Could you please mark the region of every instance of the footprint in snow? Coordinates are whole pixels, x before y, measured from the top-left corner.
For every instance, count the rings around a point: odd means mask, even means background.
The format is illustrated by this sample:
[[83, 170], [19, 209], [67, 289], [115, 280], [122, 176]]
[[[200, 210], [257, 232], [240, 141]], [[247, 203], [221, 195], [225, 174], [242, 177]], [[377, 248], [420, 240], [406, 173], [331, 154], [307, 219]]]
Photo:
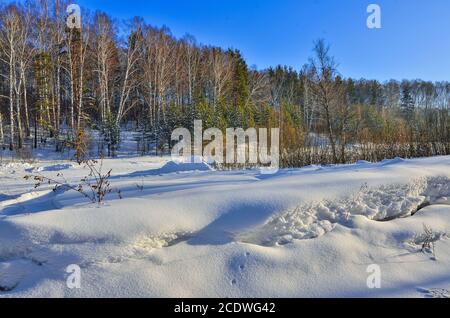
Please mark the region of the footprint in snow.
[[[240, 266], [239, 264], [239, 269], [242, 270], [246, 269], [245, 268], [245, 264], [241, 264]], [[247, 251], [245, 254], [245, 258], [246, 256], [248, 258], [250, 255], [249, 251], [248, 253]]]
[[[239, 267], [239, 270], [244, 271], [246, 267], [246, 265], [245, 264], [241, 264], [237, 267]], [[231, 285], [235, 285], [237, 284], [237, 280], [236, 279], [232, 279], [231, 281]], [[251, 255], [249, 254], [251, 253], [247, 252], [244, 254], [247, 258]]]
[[14, 290], [27, 275], [33, 271], [35, 265], [33, 262], [26, 260], [14, 260], [12, 261], [0, 263], [0, 292], [8, 292]]

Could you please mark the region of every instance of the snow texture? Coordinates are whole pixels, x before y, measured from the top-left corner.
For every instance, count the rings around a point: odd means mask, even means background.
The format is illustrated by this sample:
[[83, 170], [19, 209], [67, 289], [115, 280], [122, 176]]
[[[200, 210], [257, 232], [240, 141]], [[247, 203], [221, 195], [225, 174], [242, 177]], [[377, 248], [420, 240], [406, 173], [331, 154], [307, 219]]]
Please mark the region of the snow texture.
[[[68, 183], [75, 184], [88, 173], [85, 168], [66, 160], [43, 160], [32, 163], [9, 163], [0, 166], [0, 297], [387, 297], [446, 297], [450, 288], [450, 244], [445, 235], [450, 229], [450, 157], [404, 160], [399, 158], [378, 163], [359, 162], [353, 165], [319, 166], [281, 170], [275, 175], [264, 175], [258, 170], [234, 171], [216, 171], [204, 162], [196, 163], [173, 162], [168, 158], [146, 157], [141, 158], [124, 157], [104, 161], [104, 170], [112, 169], [111, 186], [121, 190], [123, 200], [111, 193], [103, 205], [92, 204], [74, 191], [52, 191], [51, 184], [36, 188], [22, 177], [29, 174], [39, 174], [54, 178], [62, 174]], [[422, 252], [418, 241], [425, 225], [435, 230], [436, 259]], [[382, 272], [382, 289], [367, 288], [367, 266], [378, 263]], [[81, 267], [81, 289], [68, 289], [66, 268], [73, 263]]]

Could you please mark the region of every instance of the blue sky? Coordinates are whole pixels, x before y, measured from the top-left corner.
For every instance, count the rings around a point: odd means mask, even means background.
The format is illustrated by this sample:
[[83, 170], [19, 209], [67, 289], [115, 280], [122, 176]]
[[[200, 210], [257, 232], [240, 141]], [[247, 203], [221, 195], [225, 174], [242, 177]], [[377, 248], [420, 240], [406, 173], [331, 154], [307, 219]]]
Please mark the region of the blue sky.
[[[119, 19], [141, 16], [150, 24], [158, 26], [167, 25], [177, 38], [189, 32], [201, 43], [240, 49], [249, 64], [262, 68], [279, 64], [288, 65], [299, 70], [311, 54], [313, 41], [319, 38], [325, 38], [331, 45], [332, 51], [340, 65], [339, 71], [346, 77], [363, 78], [383, 80], [394, 78], [399, 79], [450, 80], [450, 0], [253, 0], [78, 0], [77, 3], [91, 10], [102, 10]], [[372, 3], [380, 4], [382, 11], [382, 29], [371, 30], [366, 27], [366, 7]]]

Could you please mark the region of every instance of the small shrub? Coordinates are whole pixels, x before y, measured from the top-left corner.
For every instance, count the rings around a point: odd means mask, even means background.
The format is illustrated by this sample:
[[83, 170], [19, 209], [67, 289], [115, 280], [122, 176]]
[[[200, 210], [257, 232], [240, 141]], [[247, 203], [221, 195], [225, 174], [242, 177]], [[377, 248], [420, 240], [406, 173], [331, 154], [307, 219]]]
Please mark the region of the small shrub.
[[142, 192], [143, 190], [144, 192], [144, 180], [142, 180], [140, 184], [136, 184], [137, 189]]
[[436, 259], [435, 243], [447, 237], [447, 234], [443, 232], [437, 232], [432, 229], [425, 224], [423, 224], [423, 233], [415, 236], [409, 243], [415, 246], [419, 246], [421, 248], [421, 252], [426, 253], [431, 253], [434, 259]]
[[[76, 191], [93, 203], [101, 204], [104, 200], [107, 194], [113, 192], [109, 179], [111, 175], [112, 170], [108, 170], [105, 174], [102, 170], [103, 164], [103, 158], [100, 161], [88, 159], [90, 160], [85, 160], [80, 163], [89, 169], [88, 175], [82, 178], [78, 184], [72, 185], [67, 182], [62, 173], [57, 173], [57, 179], [55, 179], [40, 175], [26, 175], [23, 179], [35, 181], [35, 189], [45, 184], [54, 185], [53, 191], [55, 192], [61, 189]], [[120, 199], [122, 199], [121, 191], [117, 189], [115, 191]]]

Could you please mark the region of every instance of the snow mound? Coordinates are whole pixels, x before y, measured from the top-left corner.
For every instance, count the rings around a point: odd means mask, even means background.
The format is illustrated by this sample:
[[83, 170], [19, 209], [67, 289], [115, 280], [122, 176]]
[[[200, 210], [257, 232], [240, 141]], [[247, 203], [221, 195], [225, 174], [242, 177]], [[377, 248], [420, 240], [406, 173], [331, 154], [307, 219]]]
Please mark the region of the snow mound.
[[356, 215], [364, 216], [371, 220], [380, 221], [386, 221], [413, 215], [423, 206], [445, 202], [450, 203], [450, 179], [445, 177], [435, 177], [418, 179], [409, 184], [397, 184], [385, 185], [378, 188], [370, 188], [366, 185], [362, 186], [360, 191], [355, 196], [335, 201], [327, 200], [299, 205], [294, 209], [272, 218], [263, 226], [240, 237], [241, 241], [267, 246], [288, 244], [296, 239], [310, 239], [319, 237], [333, 230], [336, 224], [345, 224], [350, 217]]
[[393, 159], [385, 159], [381, 161], [381, 165], [384, 166], [397, 164], [405, 162], [405, 159], [398, 157], [397, 157]]
[[429, 204], [435, 204], [450, 205], [450, 179], [446, 177], [437, 177], [433, 178], [430, 178], [425, 191], [428, 197]]
[[192, 162], [182, 162], [168, 161], [164, 166], [160, 168], [155, 171], [159, 174], [164, 174], [180, 172], [202, 171], [208, 171], [212, 170], [211, 166], [207, 164], [207, 163], [203, 161], [198, 163]]

